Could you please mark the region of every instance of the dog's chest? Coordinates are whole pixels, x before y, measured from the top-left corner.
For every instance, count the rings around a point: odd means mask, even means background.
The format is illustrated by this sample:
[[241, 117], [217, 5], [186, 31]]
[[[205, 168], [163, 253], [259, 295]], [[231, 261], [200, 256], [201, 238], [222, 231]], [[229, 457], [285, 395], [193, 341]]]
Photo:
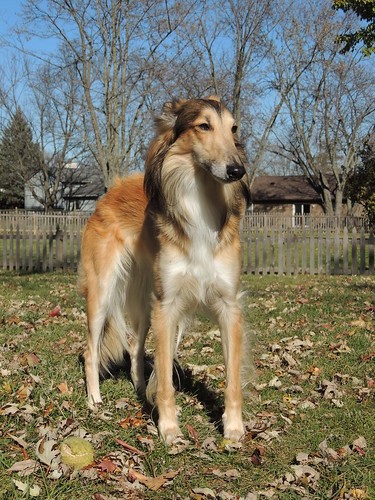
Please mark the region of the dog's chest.
[[183, 252], [175, 248], [165, 249], [161, 252], [160, 267], [165, 299], [169, 302], [181, 301], [185, 304], [207, 304], [216, 297], [222, 294], [223, 288], [232, 287], [233, 279], [230, 267], [220, 256], [219, 248], [220, 242], [219, 231], [209, 228], [203, 221], [189, 228], [189, 243]]
[[159, 264], [159, 274], [165, 301], [170, 303], [181, 302], [182, 308], [200, 304], [209, 305], [224, 294], [231, 293], [235, 288], [235, 270], [231, 262], [223, 256], [220, 237], [225, 216], [220, 208], [220, 198], [214, 204], [212, 196], [210, 200], [202, 196], [202, 191], [198, 189], [187, 189], [185, 194], [181, 196], [174, 208], [185, 234], [183, 246], [175, 245], [161, 245]]

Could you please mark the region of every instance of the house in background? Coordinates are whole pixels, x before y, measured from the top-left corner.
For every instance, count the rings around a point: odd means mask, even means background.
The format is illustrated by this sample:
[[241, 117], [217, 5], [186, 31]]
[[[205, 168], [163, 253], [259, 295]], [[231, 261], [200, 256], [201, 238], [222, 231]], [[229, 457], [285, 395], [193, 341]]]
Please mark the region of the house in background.
[[324, 215], [322, 204], [322, 200], [319, 194], [308, 179], [302, 176], [259, 176], [254, 178], [251, 188], [251, 213], [267, 213], [278, 214], [287, 216], [304, 215]]
[[[254, 178], [250, 191], [251, 193], [251, 201], [250, 212], [255, 214], [258, 213], [269, 213], [293, 217], [298, 216], [325, 216], [323, 206], [322, 199], [319, 192], [307, 177], [301, 176], [259, 176]], [[346, 199], [344, 199], [343, 207], [344, 215], [346, 215], [347, 209]], [[359, 213], [353, 215], [362, 215]], [[334, 183], [334, 178], [331, 182]]]
[[[75, 163], [71, 163], [66, 165], [62, 173], [56, 197], [55, 209], [65, 211], [81, 211], [94, 212], [96, 201], [105, 191], [103, 180], [98, 170], [90, 166], [85, 165], [79, 166]], [[36, 199], [44, 197], [42, 173], [38, 172], [25, 184], [24, 193], [25, 210], [30, 210], [39, 211], [44, 210], [44, 206]]]
[[81, 211], [94, 212], [97, 200], [104, 194], [105, 188], [102, 176], [98, 171], [87, 167], [83, 167], [80, 172], [67, 182], [65, 180], [63, 187], [64, 210], [69, 211]]

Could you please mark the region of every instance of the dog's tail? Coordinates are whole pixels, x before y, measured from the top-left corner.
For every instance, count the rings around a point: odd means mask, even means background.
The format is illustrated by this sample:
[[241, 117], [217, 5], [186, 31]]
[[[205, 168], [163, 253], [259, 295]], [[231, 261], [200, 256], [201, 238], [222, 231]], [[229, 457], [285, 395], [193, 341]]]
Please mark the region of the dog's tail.
[[99, 349], [99, 373], [102, 378], [106, 378], [113, 375], [116, 370], [124, 365], [125, 356], [129, 351], [129, 346], [127, 329], [124, 321], [119, 322], [111, 316], [105, 323], [100, 340]]

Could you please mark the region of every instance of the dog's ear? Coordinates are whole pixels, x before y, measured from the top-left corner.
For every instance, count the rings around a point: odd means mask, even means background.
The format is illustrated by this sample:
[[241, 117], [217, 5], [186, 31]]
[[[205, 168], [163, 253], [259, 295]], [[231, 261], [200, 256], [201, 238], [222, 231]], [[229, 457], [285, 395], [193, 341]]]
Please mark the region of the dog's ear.
[[162, 206], [164, 202], [161, 181], [161, 167], [165, 156], [169, 148], [173, 143], [175, 139], [175, 133], [174, 128], [176, 121], [178, 112], [186, 101], [182, 99], [165, 103], [163, 107], [161, 115], [155, 118], [156, 135], [149, 148], [147, 154], [145, 166], [144, 189], [149, 199], [153, 201], [156, 205]]
[[220, 97], [219, 97], [215, 95], [211, 95], [207, 97], [206, 96], [205, 100], [210, 100], [218, 102], [222, 102], [221, 101]]
[[163, 106], [162, 112], [160, 116], [156, 118], [155, 122], [157, 131], [159, 133], [164, 133], [168, 131], [173, 129], [176, 122], [177, 114], [178, 112], [186, 101], [184, 98], [179, 100], [175, 100], [170, 102], [166, 102]]

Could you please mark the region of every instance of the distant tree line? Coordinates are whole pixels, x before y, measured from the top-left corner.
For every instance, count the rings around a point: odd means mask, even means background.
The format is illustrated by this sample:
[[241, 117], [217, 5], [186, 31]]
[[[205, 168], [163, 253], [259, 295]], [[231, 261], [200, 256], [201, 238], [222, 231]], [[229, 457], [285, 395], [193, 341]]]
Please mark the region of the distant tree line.
[[[374, 7], [370, 2], [363, 11], [358, 9], [358, 2], [281, 0], [194, 0], [157, 2], [149, 0], [135, 2], [92, 0], [24, 0], [24, 13], [15, 29], [16, 35], [3, 42], [1, 50], [13, 55], [13, 63], [3, 70], [0, 82], [0, 102], [3, 120], [0, 141], [0, 163], [1, 203], [13, 203], [4, 178], [11, 171], [15, 180], [10, 186], [19, 192], [23, 182], [38, 170], [43, 181], [45, 209], [53, 208], [56, 198], [56, 186], [63, 170], [68, 162], [87, 163], [100, 172], [105, 186], [109, 188], [116, 176], [142, 169], [145, 151], [152, 135], [152, 116], [160, 110], [163, 102], [176, 97], [201, 97], [218, 94], [232, 110], [248, 153], [251, 176], [264, 172], [273, 174], [298, 173], [307, 176], [319, 192], [327, 215], [340, 214], [351, 177], [361, 163], [361, 153], [372, 131], [375, 112], [374, 86], [375, 76], [369, 59], [356, 46], [361, 36], [360, 17], [373, 27]], [[29, 156], [22, 157], [22, 168], [6, 145], [11, 128], [22, 115], [29, 128]], [[46, 44], [54, 43], [55, 50], [30, 53], [26, 40], [36, 37], [45, 39]], [[367, 56], [374, 45], [372, 37], [362, 37]], [[347, 33], [357, 33], [349, 51]]]

